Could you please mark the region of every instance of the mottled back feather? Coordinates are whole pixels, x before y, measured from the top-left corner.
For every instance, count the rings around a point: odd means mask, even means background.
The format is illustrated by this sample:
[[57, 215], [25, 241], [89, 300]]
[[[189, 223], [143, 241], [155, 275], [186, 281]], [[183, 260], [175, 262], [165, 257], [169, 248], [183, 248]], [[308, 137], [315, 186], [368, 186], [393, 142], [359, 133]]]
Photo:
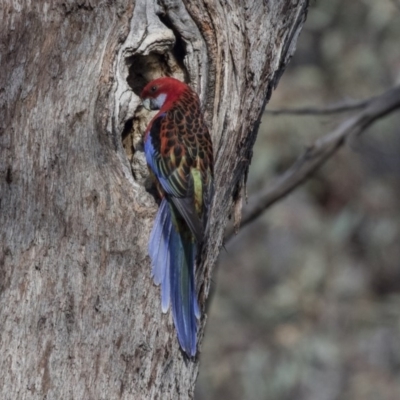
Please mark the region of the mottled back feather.
[[149, 130], [147, 140], [151, 140], [153, 150], [150, 164], [167, 196], [171, 199], [178, 211], [184, 219], [198, 242], [202, 242], [207, 218], [207, 212], [212, 195], [213, 157], [211, 139], [200, 110], [199, 99], [195, 93], [188, 90], [181, 97], [168, 111], [161, 114], [154, 120]]

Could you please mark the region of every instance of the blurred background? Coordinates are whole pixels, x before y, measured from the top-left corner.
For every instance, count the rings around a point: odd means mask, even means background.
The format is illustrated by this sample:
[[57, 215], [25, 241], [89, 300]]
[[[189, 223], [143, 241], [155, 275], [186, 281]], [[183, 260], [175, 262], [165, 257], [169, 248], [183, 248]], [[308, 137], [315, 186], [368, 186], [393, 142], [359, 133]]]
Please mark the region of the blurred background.
[[[227, 242], [214, 275], [213, 296], [209, 311], [195, 400], [294, 400], [400, 400], [400, 111], [374, 124], [357, 140], [338, 152], [314, 177], [286, 198], [273, 206], [255, 222], [244, 227], [237, 236]], [[400, 0], [320, 0], [312, 2], [295, 54], [266, 110], [270, 109], [330, 104], [349, 99], [363, 99], [380, 94], [400, 82]], [[255, 148], [248, 185], [249, 196], [284, 172], [310, 143], [328, 133], [352, 113], [327, 116], [275, 116], [265, 113]]]

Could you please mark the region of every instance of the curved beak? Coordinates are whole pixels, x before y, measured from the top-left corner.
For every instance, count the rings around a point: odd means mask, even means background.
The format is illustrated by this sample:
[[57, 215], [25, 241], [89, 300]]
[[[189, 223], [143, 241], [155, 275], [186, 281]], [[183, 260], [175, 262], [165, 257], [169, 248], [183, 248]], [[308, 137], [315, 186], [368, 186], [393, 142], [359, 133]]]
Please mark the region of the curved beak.
[[148, 110], [150, 111], [152, 109], [151, 106], [151, 100], [148, 98], [146, 98], [146, 99], [142, 101], [142, 105]]
[[142, 101], [143, 106], [149, 111], [154, 110], [160, 110], [164, 104], [167, 97], [167, 95], [163, 93], [161, 93], [155, 98], [147, 98]]

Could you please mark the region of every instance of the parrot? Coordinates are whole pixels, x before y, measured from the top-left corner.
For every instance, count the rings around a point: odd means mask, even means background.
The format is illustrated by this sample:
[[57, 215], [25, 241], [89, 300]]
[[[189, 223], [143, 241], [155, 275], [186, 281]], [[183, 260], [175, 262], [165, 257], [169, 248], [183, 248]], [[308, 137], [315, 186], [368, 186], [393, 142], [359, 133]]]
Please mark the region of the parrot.
[[163, 77], [150, 81], [141, 92], [142, 105], [149, 110], [158, 110], [146, 128], [143, 141], [146, 161], [161, 201], [150, 236], [148, 249], [152, 265], [151, 275], [155, 284], [161, 286], [161, 312], [166, 313], [171, 305], [173, 319], [180, 347], [188, 357], [195, 357], [197, 350], [197, 320], [201, 318], [195, 279], [195, 267], [200, 248], [204, 240], [213, 192], [213, 151], [211, 138], [201, 110], [200, 100], [196, 92], [183, 82], [171, 77]]

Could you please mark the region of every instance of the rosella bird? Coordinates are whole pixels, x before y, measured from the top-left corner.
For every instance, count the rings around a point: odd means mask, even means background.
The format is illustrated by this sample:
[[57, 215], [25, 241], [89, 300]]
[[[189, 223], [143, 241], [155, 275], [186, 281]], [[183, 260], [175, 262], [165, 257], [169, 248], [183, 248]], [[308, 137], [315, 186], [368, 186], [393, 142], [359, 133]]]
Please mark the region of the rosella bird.
[[141, 94], [144, 106], [148, 109], [159, 110], [147, 127], [144, 138], [144, 149], [147, 162], [153, 176], [161, 201], [150, 238], [149, 251], [152, 262], [152, 274], [155, 284], [161, 284], [161, 303], [163, 312], [167, 312], [171, 302], [173, 318], [180, 346], [189, 357], [195, 356], [197, 349], [197, 320], [200, 316], [195, 279], [195, 265], [199, 247], [203, 241], [213, 189], [213, 153], [211, 139], [201, 111], [199, 97], [188, 85], [173, 78], [163, 77], [152, 81], [146, 85]]

